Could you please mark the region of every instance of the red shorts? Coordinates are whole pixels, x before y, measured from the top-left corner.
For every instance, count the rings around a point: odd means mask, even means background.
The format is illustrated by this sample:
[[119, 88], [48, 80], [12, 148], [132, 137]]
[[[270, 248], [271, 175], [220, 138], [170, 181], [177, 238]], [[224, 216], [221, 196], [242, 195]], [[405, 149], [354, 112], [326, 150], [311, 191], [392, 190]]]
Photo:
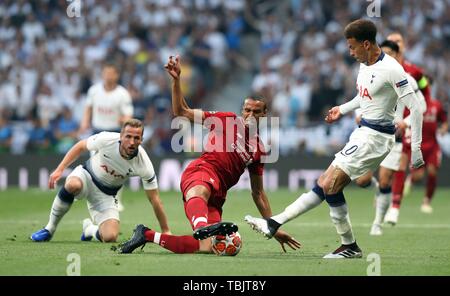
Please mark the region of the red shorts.
[[195, 160], [186, 168], [181, 177], [180, 187], [183, 197], [184, 205], [186, 206], [185, 196], [191, 188], [197, 185], [202, 185], [210, 190], [210, 197], [208, 201], [208, 224], [213, 224], [221, 221], [222, 209], [226, 196], [226, 190], [223, 190], [219, 179], [213, 170], [204, 164], [206, 163], [201, 160]]

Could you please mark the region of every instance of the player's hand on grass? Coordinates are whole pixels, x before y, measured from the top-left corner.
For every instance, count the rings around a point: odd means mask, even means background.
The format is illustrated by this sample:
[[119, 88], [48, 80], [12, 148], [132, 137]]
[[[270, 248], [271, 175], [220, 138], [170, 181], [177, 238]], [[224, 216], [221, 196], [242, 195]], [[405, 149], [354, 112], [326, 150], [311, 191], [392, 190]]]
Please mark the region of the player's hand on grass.
[[416, 169], [421, 167], [425, 164], [423, 158], [421, 150], [419, 149], [411, 152], [411, 163], [413, 168]]
[[327, 117], [326, 115], [325, 120], [328, 123], [332, 123], [338, 120], [341, 116], [342, 115], [340, 111], [339, 106], [336, 106], [332, 108], [328, 111]]
[[279, 230], [275, 233], [274, 237], [281, 245], [282, 248], [285, 253], [286, 251], [285, 244], [287, 244], [291, 249], [296, 250], [300, 248], [302, 246], [301, 245], [296, 239], [286, 232], [282, 230]]
[[49, 176], [48, 186], [50, 189], [54, 189], [56, 186], [57, 181], [60, 179], [64, 171], [57, 169]]
[[178, 80], [180, 77], [181, 71], [179, 54], [175, 56], [170, 56], [167, 63], [164, 67], [168, 73], [173, 79]]

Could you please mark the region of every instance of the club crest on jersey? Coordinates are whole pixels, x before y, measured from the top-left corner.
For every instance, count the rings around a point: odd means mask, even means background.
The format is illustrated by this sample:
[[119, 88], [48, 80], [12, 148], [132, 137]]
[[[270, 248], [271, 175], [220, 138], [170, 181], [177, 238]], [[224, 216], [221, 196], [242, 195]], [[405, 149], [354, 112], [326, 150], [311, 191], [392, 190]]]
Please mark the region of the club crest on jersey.
[[359, 91], [359, 95], [361, 98], [368, 97], [371, 101], [372, 99], [372, 98], [369, 93], [367, 89], [368, 88], [366, 88], [361, 85], [357, 85], [357, 90]]
[[396, 83], [396, 86], [397, 88], [405, 86], [408, 84], [408, 80], [406, 79], [405, 79], [401, 81]]

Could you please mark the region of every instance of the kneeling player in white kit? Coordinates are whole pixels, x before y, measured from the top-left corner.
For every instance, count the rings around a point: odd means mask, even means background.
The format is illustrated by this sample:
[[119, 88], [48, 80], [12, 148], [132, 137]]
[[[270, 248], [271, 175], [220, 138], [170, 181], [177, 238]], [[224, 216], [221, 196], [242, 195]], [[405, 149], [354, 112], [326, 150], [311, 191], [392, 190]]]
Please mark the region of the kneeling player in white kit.
[[[394, 172], [399, 170], [402, 150], [402, 135], [410, 126], [410, 117], [403, 118], [405, 106], [401, 100], [400, 100], [397, 106], [395, 116], [395, 123], [397, 127], [396, 140], [393, 148], [380, 165], [378, 177], [379, 183], [375, 197], [375, 218], [371, 227], [369, 234], [375, 236], [382, 235], [382, 224], [392, 199], [392, 192], [391, 188]], [[415, 79], [410, 74], [406, 73], [408, 80], [416, 95], [416, 102], [414, 103], [419, 109], [422, 114], [426, 111], [426, 105], [425, 98], [421, 92]], [[380, 45], [381, 49], [387, 54], [398, 60], [399, 54], [399, 47], [396, 43], [389, 40], [385, 40]], [[370, 172], [357, 180], [358, 185], [369, 182], [374, 173]]]
[[357, 81], [357, 87], [359, 94], [352, 100], [342, 105], [333, 107], [329, 112], [325, 120], [329, 123], [336, 121], [343, 115], [358, 108], [362, 109], [361, 127], [357, 129], [352, 133], [348, 142], [342, 150], [335, 155], [335, 159], [325, 172], [320, 176], [316, 185], [311, 191], [303, 194], [285, 209], [285, 211], [268, 219], [264, 219], [246, 216], [245, 220], [257, 231], [270, 238], [281, 225], [314, 208], [326, 200], [330, 207], [330, 216], [341, 239], [341, 246], [331, 253], [327, 254], [324, 258], [362, 258], [362, 252], [356, 243], [352, 229], [343, 190], [350, 182], [377, 168], [393, 147], [395, 139], [394, 112], [399, 99], [411, 110], [412, 142], [412, 163], [415, 168], [423, 165], [423, 158], [420, 150], [422, 114], [414, 103], [415, 99], [414, 92], [407, 80], [405, 71], [396, 60], [382, 52], [376, 42], [376, 27], [371, 21], [359, 19], [347, 25], [344, 32], [351, 56], [361, 63]]
[[80, 141], [70, 149], [56, 169], [50, 176], [49, 187], [53, 189], [66, 168], [76, 160], [83, 152], [92, 151], [96, 152], [83, 165], [78, 165], [67, 178], [64, 185], [55, 198], [51, 210], [48, 225], [31, 235], [31, 239], [36, 242], [49, 241], [52, 237], [60, 220], [68, 211], [75, 198], [78, 200], [86, 198], [88, 207], [92, 220], [86, 218], [83, 222], [83, 232], [80, 240], [96, 240], [104, 242], [116, 242], [119, 232], [119, 214], [116, 193], [131, 176], [140, 176], [142, 181], [145, 192], [153, 208], [163, 233], [170, 233], [167, 220], [159, 194], [156, 176], [151, 162], [146, 152], [140, 145], [142, 141], [143, 129], [142, 122], [136, 119], [130, 119], [124, 123], [120, 133], [108, 132], [102, 132]]

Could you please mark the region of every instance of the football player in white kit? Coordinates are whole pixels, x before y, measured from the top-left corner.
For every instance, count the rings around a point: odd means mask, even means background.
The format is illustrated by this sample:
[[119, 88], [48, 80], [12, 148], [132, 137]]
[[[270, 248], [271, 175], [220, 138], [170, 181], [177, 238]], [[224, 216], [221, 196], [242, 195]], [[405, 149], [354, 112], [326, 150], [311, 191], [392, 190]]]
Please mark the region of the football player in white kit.
[[[405, 107], [401, 99], [397, 105], [394, 121], [397, 127], [396, 140], [393, 148], [380, 165], [379, 172], [379, 184], [376, 191], [375, 202], [375, 218], [371, 227], [369, 234], [376, 236], [382, 235], [382, 225], [383, 221], [392, 199], [392, 192], [391, 188], [394, 172], [399, 170], [402, 150], [402, 134], [410, 128], [410, 118], [409, 116], [403, 119], [403, 114]], [[407, 78], [416, 95], [416, 104], [423, 115], [426, 110], [426, 105], [425, 98], [421, 92], [415, 79], [410, 74], [406, 73]], [[399, 47], [396, 43], [389, 40], [385, 40], [380, 45], [381, 49], [387, 54], [398, 60], [399, 52]], [[361, 185], [366, 182], [369, 183], [374, 173], [370, 172], [357, 180], [358, 185]]]
[[88, 207], [93, 224], [89, 218], [84, 220], [81, 240], [96, 240], [104, 242], [116, 242], [119, 232], [119, 214], [116, 196], [117, 192], [131, 176], [140, 176], [146, 194], [153, 208], [163, 233], [170, 233], [167, 218], [159, 194], [156, 176], [152, 163], [144, 149], [140, 145], [142, 141], [143, 129], [143, 123], [136, 119], [130, 119], [124, 123], [120, 133], [108, 132], [102, 132], [80, 141], [71, 148], [49, 178], [49, 187], [53, 189], [67, 167], [75, 161], [83, 153], [88, 151], [95, 152], [84, 164], [77, 166], [67, 178], [64, 185], [60, 190], [55, 198], [52, 206], [48, 223], [44, 228], [32, 234], [31, 239], [36, 242], [49, 241], [52, 237], [60, 221], [70, 208], [74, 200], [86, 198]]
[[409, 84], [404, 71], [400, 64], [393, 58], [383, 53], [376, 42], [376, 35], [377, 29], [372, 21], [360, 19], [347, 25], [344, 32], [351, 56], [361, 63], [357, 81], [358, 94], [350, 101], [342, 105], [331, 108], [325, 119], [328, 124], [337, 121], [341, 116], [358, 108], [362, 109], [361, 127], [357, 129], [352, 133], [348, 142], [342, 150], [335, 155], [335, 159], [324, 173], [319, 177], [318, 182], [312, 190], [303, 194], [287, 207], [283, 212], [268, 219], [257, 218], [247, 215], [244, 220], [254, 229], [269, 238], [273, 236], [281, 225], [314, 208], [326, 200], [329, 205], [331, 219], [341, 239], [341, 246], [323, 257], [328, 259], [351, 258], [362, 258], [362, 251], [358, 246], [354, 237], [343, 190], [350, 182], [377, 168], [393, 147], [395, 140], [394, 112], [397, 101], [401, 100], [411, 111], [412, 145], [412, 165], [417, 168], [424, 164], [422, 155], [420, 150], [422, 114], [414, 103], [415, 99], [414, 91]]
[[[120, 132], [122, 124], [133, 117], [133, 108], [131, 96], [126, 88], [118, 84], [120, 76], [119, 70], [115, 64], [104, 64], [102, 71], [102, 82], [97, 83], [89, 88], [87, 95], [86, 105], [79, 131], [80, 136], [85, 134], [90, 127], [94, 135], [103, 131], [116, 132]], [[124, 209], [121, 200], [123, 190], [120, 190], [117, 195], [119, 206], [119, 212]]]

